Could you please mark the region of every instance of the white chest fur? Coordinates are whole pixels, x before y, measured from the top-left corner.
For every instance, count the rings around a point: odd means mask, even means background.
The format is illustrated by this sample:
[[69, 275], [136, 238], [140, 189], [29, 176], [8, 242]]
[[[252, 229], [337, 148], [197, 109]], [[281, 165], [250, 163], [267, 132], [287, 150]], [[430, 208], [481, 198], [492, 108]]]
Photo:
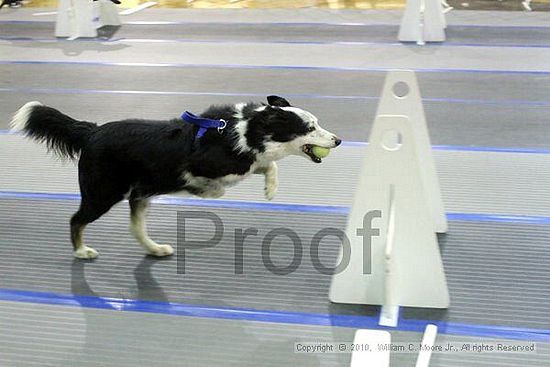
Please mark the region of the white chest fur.
[[214, 198], [222, 196], [225, 191], [225, 187], [230, 187], [235, 185], [252, 174], [257, 170], [258, 166], [255, 162], [247, 172], [241, 175], [237, 174], [232, 174], [213, 179], [200, 176], [195, 176], [188, 172], [186, 172], [183, 176], [186, 182], [186, 187], [192, 187], [194, 192], [197, 192], [197, 195], [203, 197]]
[[253, 163], [250, 167], [248, 171], [241, 175], [237, 174], [232, 174], [224, 176], [215, 180], [219, 181], [223, 186], [229, 187], [235, 185], [255, 172], [257, 168], [257, 163]]

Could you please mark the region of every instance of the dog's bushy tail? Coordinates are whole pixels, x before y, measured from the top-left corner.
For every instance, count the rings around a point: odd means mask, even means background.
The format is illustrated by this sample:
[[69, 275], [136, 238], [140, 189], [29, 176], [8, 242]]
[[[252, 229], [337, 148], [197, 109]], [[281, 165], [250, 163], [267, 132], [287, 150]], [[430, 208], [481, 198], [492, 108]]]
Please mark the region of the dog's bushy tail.
[[80, 121], [74, 119], [53, 108], [42, 105], [40, 102], [29, 102], [19, 109], [14, 116], [10, 124], [12, 131], [23, 131], [25, 135], [41, 143], [45, 143], [49, 149], [53, 151], [63, 158], [75, 158], [80, 152], [86, 143], [91, 134], [98, 128], [96, 124], [90, 122]]

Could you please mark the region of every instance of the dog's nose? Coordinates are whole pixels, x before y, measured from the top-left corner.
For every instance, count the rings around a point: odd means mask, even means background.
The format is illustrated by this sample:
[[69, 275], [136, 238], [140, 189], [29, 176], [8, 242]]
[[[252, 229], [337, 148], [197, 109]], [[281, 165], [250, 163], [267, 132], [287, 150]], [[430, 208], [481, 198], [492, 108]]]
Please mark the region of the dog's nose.
[[335, 146], [339, 146], [342, 142], [342, 140], [340, 138], [336, 137], [334, 137], [334, 142]]

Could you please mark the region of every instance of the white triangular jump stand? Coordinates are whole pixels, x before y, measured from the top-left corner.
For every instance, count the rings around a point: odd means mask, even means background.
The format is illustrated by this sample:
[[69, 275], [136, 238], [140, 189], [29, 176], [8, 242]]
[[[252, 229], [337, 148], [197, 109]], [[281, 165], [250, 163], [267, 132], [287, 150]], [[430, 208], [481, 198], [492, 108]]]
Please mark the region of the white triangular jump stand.
[[[420, 96], [414, 71], [395, 71], [388, 74], [362, 167], [353, 205], [349, 214], [346, 232], [351, 250], [347, 266], [341, 265], [342, 271], [333, 276], [329, 297], [332, 302], [377, 305], [392, 308], [399, 306], [437, 308], [448, 308], [449, 296], [438, 244], [435, 232], [446, 232], [447, 225]], [[340, 261], [344, 257], [341, 250]]]
[[398, 37], [399, 41], [406, 42], [415, 42], [421, 46], [427, 42], [441, 42], [445, 41], [445, 31], [446, 25], [445, 14], [441, 0], [407, 0], [405, 11], [402, 19]]
[[117, 7], [110, 0], [99, 0], [93, 2], [89, 0], [59, 0], [55, 32], [55, 37], [68, 37], [69, 39], [84, 38], [94, 38], [98, 36], [97, 29], [107, 25], [117, 26], [121, 25]]

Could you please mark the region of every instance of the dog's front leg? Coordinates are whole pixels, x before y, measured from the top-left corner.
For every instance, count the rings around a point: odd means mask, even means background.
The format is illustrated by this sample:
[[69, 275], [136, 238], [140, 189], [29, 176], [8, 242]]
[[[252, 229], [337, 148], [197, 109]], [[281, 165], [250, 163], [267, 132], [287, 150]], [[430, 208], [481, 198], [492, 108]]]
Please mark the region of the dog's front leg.
[[160, 257], [172, 255], [174, 251], [170, 245], [159, 245], [150, 238], [147, 232], [146, 223], [147, 210], [149, 205], [149, 199], [130, 199], [129, 201], [131, 212], [131, 220], [130, 231], [149, 255]]
[[270, 162], [269, 165], [258, 168], [255, 173], [263, 174], [265, 178], [265, 182], [264, 193], [267, 200], [272, 200], [277, 192], [278, 186], [278, 168], [276, 162]]

